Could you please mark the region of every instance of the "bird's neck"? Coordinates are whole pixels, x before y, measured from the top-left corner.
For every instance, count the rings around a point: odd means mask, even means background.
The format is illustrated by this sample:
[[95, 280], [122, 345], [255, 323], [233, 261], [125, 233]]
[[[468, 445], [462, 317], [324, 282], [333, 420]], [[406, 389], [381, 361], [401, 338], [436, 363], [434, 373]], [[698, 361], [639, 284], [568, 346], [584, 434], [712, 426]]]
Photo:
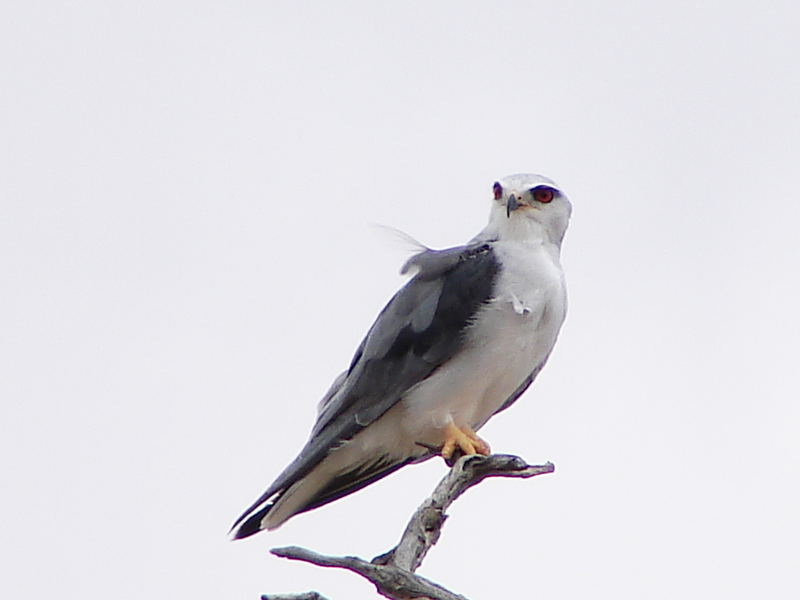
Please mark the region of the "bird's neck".
[[552, 239], [551, 232], [542, 223], [523, 214], [512, 214], [509, 219], [504, 212], [500, 214], [494, 214], [489, 224], [482, 234], [502, 242], [514, 242], [532, 246], [551, 245], [558, 249], [561, 241]]

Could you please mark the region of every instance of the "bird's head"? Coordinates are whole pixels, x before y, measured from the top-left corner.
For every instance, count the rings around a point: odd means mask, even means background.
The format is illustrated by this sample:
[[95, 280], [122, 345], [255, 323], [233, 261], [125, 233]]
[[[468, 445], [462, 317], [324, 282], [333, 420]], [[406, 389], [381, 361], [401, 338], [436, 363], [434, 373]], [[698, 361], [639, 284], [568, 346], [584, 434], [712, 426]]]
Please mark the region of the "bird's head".
[[542, 236], [552, 243], [560, 245], [566, 230], [571, 212], [571, 203], [555, 182], [546, 177], [535, 174], [515, 174], [496, 181], [492, 187], [494, 202], [491, 215], [491, 223], [501, 237], [509, 237], [527, 239]]

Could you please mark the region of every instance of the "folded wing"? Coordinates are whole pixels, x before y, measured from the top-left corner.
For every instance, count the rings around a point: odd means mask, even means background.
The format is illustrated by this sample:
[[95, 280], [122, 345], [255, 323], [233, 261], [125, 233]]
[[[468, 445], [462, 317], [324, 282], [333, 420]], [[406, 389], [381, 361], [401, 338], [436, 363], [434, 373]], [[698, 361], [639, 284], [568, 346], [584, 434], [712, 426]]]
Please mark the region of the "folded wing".
[[[462, 349], [465, 330], [469, 328], [478, 309], [492, 298], [499, 267], [490, 242], [440, 251], [427, 250], [411, 258], [404, 269], [415, 268], [418, 272], [390, 301], [381, 312], [353, 357], [349, 369], [338, 378], [321, 402], [318, 417], [308, 441], [296, 459], [286, 468], [253, 505], [238, 518], [232, 529], [236, 538], [245, 537], [263, 529], [266, 516], [288, 489], [295, 486], [336, 449], [377, 420], [413, 387], [423, 381]], [[403, 460], [375, 456], [348, 466], [344, 471], [318, 484], [318, 489], [289, 515], [312, 509], [362, 488], [419, 457], [409, 457]]]

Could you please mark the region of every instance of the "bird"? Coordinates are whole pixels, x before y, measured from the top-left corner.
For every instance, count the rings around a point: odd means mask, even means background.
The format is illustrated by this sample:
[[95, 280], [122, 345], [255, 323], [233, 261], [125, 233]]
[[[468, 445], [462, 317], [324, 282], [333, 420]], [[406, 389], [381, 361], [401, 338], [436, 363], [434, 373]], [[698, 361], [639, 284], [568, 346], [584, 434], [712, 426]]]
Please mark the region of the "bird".
[[379, 313], [345, 370], [334, 381], [319, 403], [316, 421], [306, 444], [261, 496], [235, 521], [229, 533], [233, 539], [243, 539], [264, 530], [274, 530], [294, 516], [351, 494], [405, 466], [441, 455], [449, 464], [460, 455], [489, 455], [491, 446], [476, 433], [494, 415], [508, 408], [528, 389], [549, 358], [566, 315], [567, 295], [559, 253], [572, 211], [570, 200], [553, 180], [538, 174], [514, 174], [495, 181], [491, 187], [489, 224], [465, 245], [439, 250], [423, 247], [406, 261], [400, 273], [413, 275]]

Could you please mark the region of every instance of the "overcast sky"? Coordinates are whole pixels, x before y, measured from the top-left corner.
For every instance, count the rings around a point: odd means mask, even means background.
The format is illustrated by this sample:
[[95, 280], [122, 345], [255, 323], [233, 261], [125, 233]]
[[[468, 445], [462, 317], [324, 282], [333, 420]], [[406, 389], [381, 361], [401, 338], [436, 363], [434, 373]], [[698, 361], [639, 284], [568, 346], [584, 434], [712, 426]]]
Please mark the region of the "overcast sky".
[[551, 360], [525, 397], [481, 430], [495, 450], [556, 463], [557, 473], [529, 481], [487, 481], [456, 502], [441, 540], [419, 572], [471, 598], [621, 599], [796, 598], [800, 565], [800, 292], [798, 165], [800, 161], [800, 10], [791, 2], [42, 2], [6, 0], [0, 9], [0, 365], [2, 596], [17, 598], [121, 598], [257, 599], [261, 593], [319, 590], [334, 600], [375, 599], [372, 587], [355, 576], [270, 557], [269, 547], [298, 544], [321, 552], [371, 557], [395, 545], [408, 517], [446, 471], [441, 460], [406, 469], [364, 491], [293, 520], [276, 532], [229, 543], [226, 529], [299, 451], [312, 425], [316, 403], [350, 356], [381, 307], [404, 281], [397, 272], [410, 249], [373, 223], [397, 227], [435, 248], [464, 243], [486, 224], [492, 181], [513, 172], [538, 172], [554, 178], [571, 198], [575, 209], [562, 254], [570, 293], [570, 312]]

